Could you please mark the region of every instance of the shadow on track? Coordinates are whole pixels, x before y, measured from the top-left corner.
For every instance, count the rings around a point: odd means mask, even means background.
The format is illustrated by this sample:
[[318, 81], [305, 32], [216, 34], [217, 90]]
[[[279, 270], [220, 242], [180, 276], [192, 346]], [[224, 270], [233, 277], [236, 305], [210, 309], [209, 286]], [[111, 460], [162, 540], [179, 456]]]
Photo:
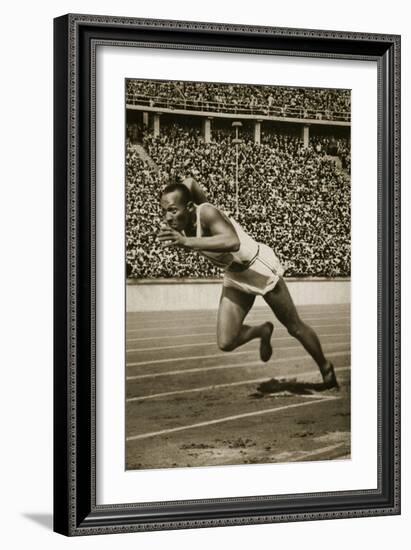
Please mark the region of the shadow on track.
[[250, 396], [254, 398], [261, 398], [267, 395], [279, 394], [284, 395], [312, 395], [317, 392], [322, 392], [329, 389], [323, 382], [319, 383], [299, 382], [295, 379], [277, 379], [273, 378], [273, 379], [263, 382], [257, 387], [257, 391]]

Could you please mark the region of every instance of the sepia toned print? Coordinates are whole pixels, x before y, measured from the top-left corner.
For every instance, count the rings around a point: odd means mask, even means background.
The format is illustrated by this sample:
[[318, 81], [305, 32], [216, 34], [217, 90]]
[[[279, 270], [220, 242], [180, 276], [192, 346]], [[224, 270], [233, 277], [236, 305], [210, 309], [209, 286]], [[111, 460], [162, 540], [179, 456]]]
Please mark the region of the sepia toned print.
[[351, 271], [350, 90], [344, 90], [165, 81], [130, 80], [126, 81], [126, 265], [127, 276], [126, 469], [140, 469], [325, 460], [350, 458], [350, 275]]

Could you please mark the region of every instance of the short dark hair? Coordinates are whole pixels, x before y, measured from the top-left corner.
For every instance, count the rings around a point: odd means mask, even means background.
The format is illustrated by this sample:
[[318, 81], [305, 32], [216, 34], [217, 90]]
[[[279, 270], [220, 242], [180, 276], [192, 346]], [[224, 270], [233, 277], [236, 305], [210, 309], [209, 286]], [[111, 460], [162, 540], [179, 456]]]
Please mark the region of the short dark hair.
[[184, 184], [176, 182], [172, 182], [174, 183], [169, 184], [161, 191], [160, 199], [163, 195], [177, 191], [179, 191], [185, 204], [192, 201], [193, 200], [191, 194], [189, 190]]

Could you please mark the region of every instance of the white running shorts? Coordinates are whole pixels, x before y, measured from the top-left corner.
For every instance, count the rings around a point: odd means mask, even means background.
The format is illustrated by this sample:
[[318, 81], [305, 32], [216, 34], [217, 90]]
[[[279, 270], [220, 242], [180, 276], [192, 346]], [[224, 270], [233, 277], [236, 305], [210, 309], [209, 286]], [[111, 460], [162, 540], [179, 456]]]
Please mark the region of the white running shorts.
[[225, 271], [224, 275], [223, 284], [226, 287], [231, 287], [236, 288], [244, 293], [262, 296], [273, 289], [284, 272], [284, 268], [272, 249], [264, 244], [259, 244], [259, 252], [255, 260], [250, 267], [243, 271], [239, 272], [229, 271]]

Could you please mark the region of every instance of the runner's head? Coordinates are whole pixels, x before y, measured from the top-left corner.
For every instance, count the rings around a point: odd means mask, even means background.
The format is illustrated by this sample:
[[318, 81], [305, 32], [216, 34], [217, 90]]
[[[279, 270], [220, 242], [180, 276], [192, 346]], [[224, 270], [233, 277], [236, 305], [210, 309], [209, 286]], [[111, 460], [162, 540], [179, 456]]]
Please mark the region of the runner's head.
[[169, 226], [178, 231], [182, 231], [187, 227], [190, 222], [194, 207], [190, 191], [183, 183], [172, 183], [165, 187], [161, 194], [160, 204], [162, 209], [165, 220]]

